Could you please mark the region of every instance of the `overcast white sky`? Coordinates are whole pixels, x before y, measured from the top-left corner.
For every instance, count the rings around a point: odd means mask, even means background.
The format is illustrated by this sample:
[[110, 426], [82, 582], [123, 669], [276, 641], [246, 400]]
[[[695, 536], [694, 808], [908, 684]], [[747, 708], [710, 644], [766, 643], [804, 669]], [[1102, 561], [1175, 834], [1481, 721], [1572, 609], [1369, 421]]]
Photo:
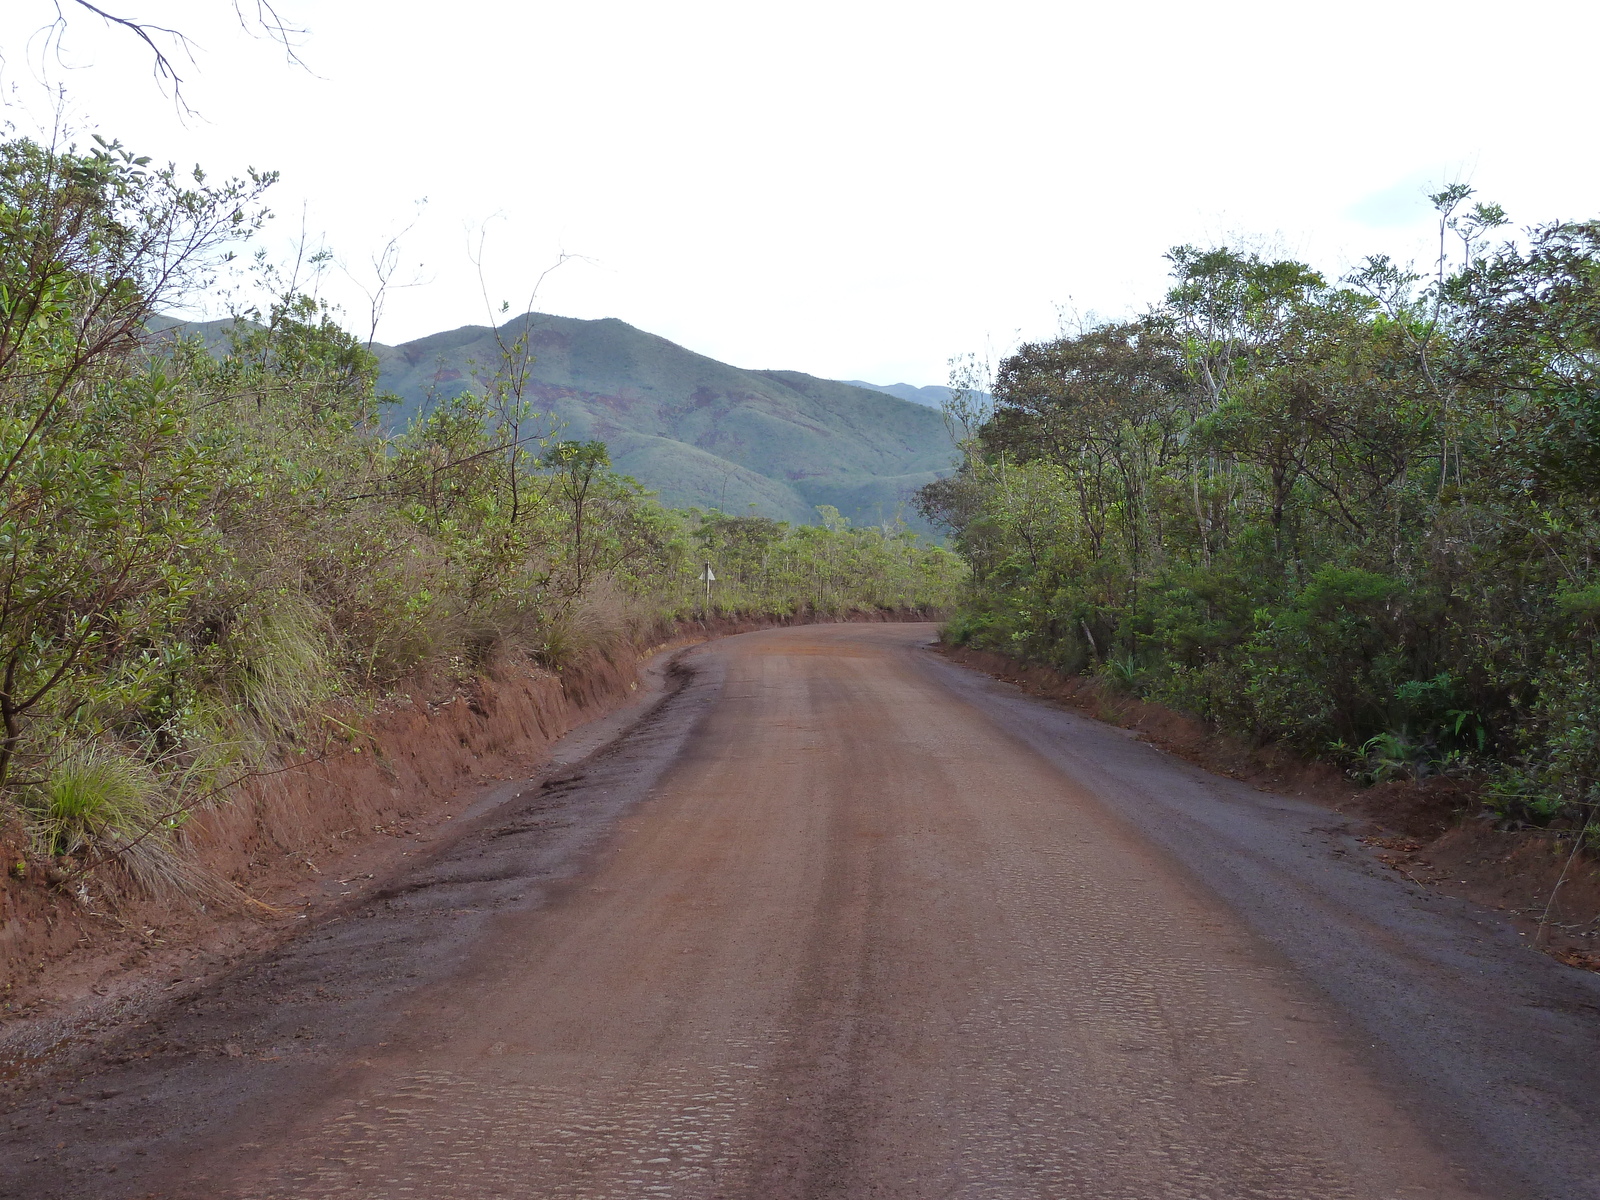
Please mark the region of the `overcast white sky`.
[[[392, 294], [378, 338], [391, 343], [486, 319], [467, 245], [487, 222], [489, 291], [516, 304], [561, 251], [585, 256], [547, 278], [537, 307], [575, 317], [615, 316], [730, 363], [884, 382], [943, 383], [949, 357], [1052, 333], [1061, 304], [1121, 316], [1160, 296], [1167, 246], [1260, 235], [1333, 272], [1376, 250], [1423, 261], [1433, 253], [1425, 189], [1459, 177], [1505, 205], [1518, 224], [1600, 215], [1600, 155], [1594, 154], [1594, 62], [1600, 4], [1526, 0], [1517, 6], [1392, 0], [1333, 3], [908, 3], [520, 2], [444, 5], [368, 0], [278, 0], [281, 13], [303, 27], [304, 72], [238, 30], [227, 0], [99, 0], [103, 7], [185, 29], [199, 44], [186, 93], [201, 115], [184, 123], [150, 80], [148, 56], [86, 13], [73, 13], [62, 68], [51, 60], [49, 80], [66, 86], [74, 121], [156, 157], [230, 173], [248, 164], [277, 169], [275, 248], [306, 223], [356, 270], [426, 203], [402, 250], [428, 283]], [[55, 13], [50, 0], [7, 0], [0, 14], [8, 118], [24, 133], [50, 114], [28, 35]], [[361, 294], [336, 276], [325, 287], [365, 326]]]

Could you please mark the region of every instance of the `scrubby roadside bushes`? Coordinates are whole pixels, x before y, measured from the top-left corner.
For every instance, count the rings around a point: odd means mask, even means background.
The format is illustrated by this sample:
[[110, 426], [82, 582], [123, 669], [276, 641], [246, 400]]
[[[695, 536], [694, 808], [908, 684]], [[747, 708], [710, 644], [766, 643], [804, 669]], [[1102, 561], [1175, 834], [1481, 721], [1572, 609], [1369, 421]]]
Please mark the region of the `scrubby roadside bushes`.
[[745, 580], [713, 514], [672, 514], [611, 468], [603, 444], [567, 442], [519, 396], [526, 347], [506, 345], [503, 368], [482, 391], [437, 404], [398, 437], [380, 433], [375, 359], [313, 300], [291, 293], [236, 322], [222, 347], [150, 332], [152, 316], [206, 291], [232, 251], [260, 225], [268, 175], [221, 183], [160, 168], [103, 142], [85, 153], [13, 138], [0, 147], [0, 815], [22, 824], [37, 856], [84, 899], [130, 893], [217, 893], [183, 854], [183, 824], [197, 807], [224, 802], [240, 779], [314, 757], [333, 717], [425, 669], [461, 678], [509, 656], [556, 668], [597, 643], [697, 609], [700, 563], [709, 556], [728, 581], [716, 603], [740, 612], [944, 604], [962, 568], [952, 556], [870, 531], [763, 529], [765, 574]]
[[1172, 290], [1143, 318], [1023, 347], [998, 370], [994, 408], [973, 432], [962, 473], [924, 490], [923, 510], [948, 526], [974, 574], [950, 638], [1106, 677], [1112, 684], [1202, 715], [1233, 733], [1333, 757], [1367, 780], [1444, 771], [1477, 771], [1506, 821], [1588, 826], [1600, 794], [1600, 222], [1566, 223], [1531, 229], [1523, 246], [1486, 244], [1504, 214], [1456, 187], [1439, 194], [1441, 265], [1426, 281], [1381, 258], [1336, 284], [1304, 265], [1228, 250], [1174, 250]]
[[[925, 543], [902, 527], [854, 527], [831, 506], [821, 506], [822, 524], [798, 527], [767, 518], [691, 510], [683, 515], [698, 561], [712, 564], [716, 575], [711, 602], [714, 611], [742, 615], [765, 614], [790, 615], [802, 609], [831, 614], [857, 609], [942, 610], [954, 604], [965, 568], [949, 550]], [[680, 601], [691, 609], [704, 597], [704, 591]]]

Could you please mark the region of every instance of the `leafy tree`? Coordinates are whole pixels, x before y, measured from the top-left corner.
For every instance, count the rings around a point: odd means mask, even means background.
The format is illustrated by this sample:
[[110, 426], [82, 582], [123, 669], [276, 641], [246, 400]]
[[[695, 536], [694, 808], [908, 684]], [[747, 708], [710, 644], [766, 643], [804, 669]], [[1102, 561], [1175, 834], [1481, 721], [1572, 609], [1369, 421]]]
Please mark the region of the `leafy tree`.
[[1560, 223], [1531, 230], [1525, 247], [1488, 244], [1505, 215], [1458, 186], [1439, 193], [1440, 265], [1431, 280], [1376, 257], [1338, 286], [1303, 264], [1224, 249], [1172, 251], [1173, 287], [1144, 318], [1020, 348], [998, 370], [993, 413], [968, 441], [961, 473], [921, 492], [922, 511], [945, 525], [973, 572], [950, 635], [1082, 671], [1190, 709], [1238, 732], [1344, 758], [1365, 778], [1469, 767], [1487, 774], [1508, 820], [1568, 819], [1600, 800], [1600, 699], [1594, 602], [1600, 515], [1600, 224]]
[[0, 144], [0, 590], [0, 787], [4, 787], [28, 741], [27, 724], [52, 707], [74, 713], [88, 703], [96, 675], [136, 694], [148, 677], [131, 663], [153, 661], [152, 631], [168, 628], [196, 583], [204, 525], [205, 466], [185, 437], [187, 411], [180, 383], [141, 353], [144, 324], [156, 306], [206, 281], [225, 244], [253, 230], [262, 217], [253, 207], [272, 177], [261, 175], [212, 186], [198, 170], [188, 180], [104, 141], [86, 153], [19, 140]]

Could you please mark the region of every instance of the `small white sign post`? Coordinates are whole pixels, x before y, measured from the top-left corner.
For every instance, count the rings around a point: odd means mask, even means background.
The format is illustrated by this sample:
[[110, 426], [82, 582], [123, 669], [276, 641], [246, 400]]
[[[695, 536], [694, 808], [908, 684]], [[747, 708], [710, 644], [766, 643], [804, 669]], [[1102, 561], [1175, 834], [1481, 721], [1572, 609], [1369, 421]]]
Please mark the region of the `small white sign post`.
[[705, 615], [709, 617], [711, 597], [711, 586], [716, 580], [711, 564], [707, 561], [703, 567], [701, 578], [705, 585]]

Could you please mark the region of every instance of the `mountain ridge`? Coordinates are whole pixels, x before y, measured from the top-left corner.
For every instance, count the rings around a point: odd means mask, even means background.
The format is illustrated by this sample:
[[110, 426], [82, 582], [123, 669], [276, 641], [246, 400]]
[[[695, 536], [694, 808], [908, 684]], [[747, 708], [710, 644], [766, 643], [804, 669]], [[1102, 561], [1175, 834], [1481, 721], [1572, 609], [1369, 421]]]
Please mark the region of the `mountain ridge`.
[[[922, 533], [934, 532], [911, 508], [911, 493], [954, 469], [956, 453], [939, 411], [891, 389], [812, 376], [798, 370], [737, 368], [610, 317], [591, 321], [529, 312], [498, 327], [467, 325], [392, 345], [372, 344], [380, 369], [378, 388], [399, 400], [382, 415], [385, 428], [396, 432], [436, 403], [491, 381], [507, 347], [525, 334], [531, 360], [524, 399], [551, 418], [553, 433], [564, 440], [603, 440], [616, 470], [636, 478], [669, 506], [712, 508], [737, 515], [749, 512], [802, 524], [816, 523], [818, 505], [832, 505], [858, 525], [902, 520]], [[223, 344], [230, 321], [187, 322], [160, 317], [150, 324], [154, 333], [183, 330], [216, 347]]]
[[937, 409], [941, 408], [948, 400], [951, 393], [949, 387], [936, 385], [924, 386], [911, 385], [903, 382], [891, 384], [875, 384], [860, 380], [839, 381], [853, 386], [878, 391], [914, 403]]
[[813, 523], [818, 505], [831, 504], [857, 523], [874, 524], [900, 517], [925, 530], [910, 508], [910, 493], [953, 469], [954, 449], [939, 413], [926, 406], [882, 391], [789, 370], [753, 370], [731, 366], [611, 317], [589, 321], [530, 312], [499, 327], [467, 325], [393, 346], [373, 345], [380, 365], [380, 386], [402, 400], [388, 421], [398, 425], [418, 415], [429, 402], [478, 386], [492, 376], [501, 348], [525, 334], [532, 359], [525, 399], [563, 424], [562, 438], [605, 441], [615, 467], [657, 492], [665, 504], [757, 513], [800, 523]]

